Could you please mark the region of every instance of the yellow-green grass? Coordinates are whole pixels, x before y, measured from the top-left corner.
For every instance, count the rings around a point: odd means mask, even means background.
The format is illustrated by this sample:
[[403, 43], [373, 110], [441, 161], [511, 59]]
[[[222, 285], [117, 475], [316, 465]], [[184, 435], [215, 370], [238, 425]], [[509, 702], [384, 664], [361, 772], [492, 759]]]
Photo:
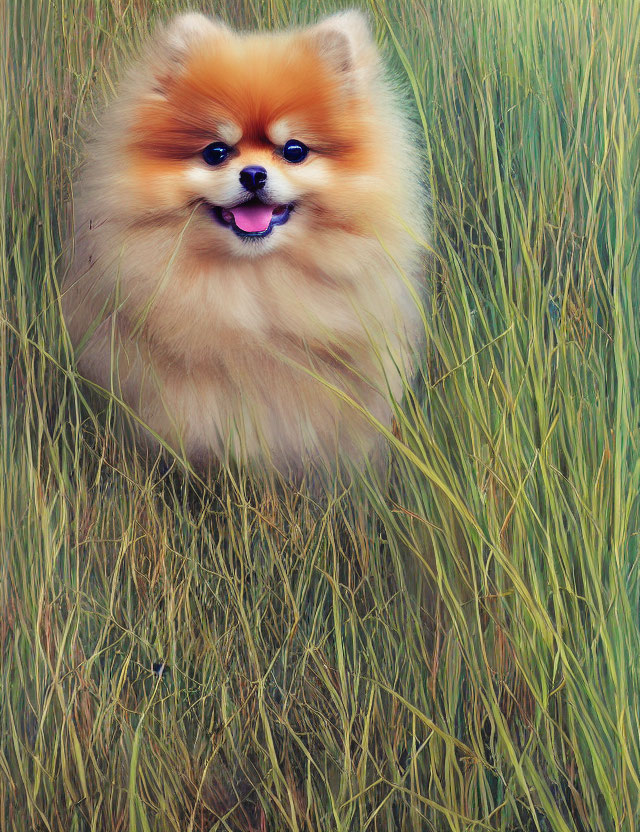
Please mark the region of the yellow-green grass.
[[[0, 831], [182, 830], [514, 830], [635, 830], [640, 827], [639, 674], [639, 241], [640, 3], [576, 0], [411, 0], [367, 5], [376, 31], [412, 100], [434, 195], [433, 303], [421, 381], [398, 412], [392, 476], [381, 485], [371, 475], [317, 503], [282, 489], [269, 501], [246, 480], [222, 472], [215, 482], [189, 484], [179, 472], [161, 478], [120, 434], [121, 406], [90, 394], [74, 370], [59, 310], [60, 255], [79, 124], [113, 81], [113, 61], [176, 4], [162, 0], [11, 0], [3, 7], [1, 368], [2, 378], [0, 504]], [[208, 8], [235, 23], [266, 28], [308, 19], [330, 8], [294, 0], [240, 0]], [[152, 669], [159, 660], [170, 666], [160, 677]]]

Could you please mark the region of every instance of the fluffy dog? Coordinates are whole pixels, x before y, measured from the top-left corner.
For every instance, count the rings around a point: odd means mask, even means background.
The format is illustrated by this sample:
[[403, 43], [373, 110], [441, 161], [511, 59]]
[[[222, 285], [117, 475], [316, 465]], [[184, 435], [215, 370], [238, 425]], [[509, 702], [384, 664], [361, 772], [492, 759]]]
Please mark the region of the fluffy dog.
[[236, 34], [221, 23], [198, 14], [183, 14], [156, 32], [94, 127], [74, 194], [74, 256], [63, 287], [63, 310], [82, 374], [123, 398], [149, 429], [147, 439], [159, 436], [196, 463], [237, 460], [256, 467], [298, 470], [308, 461], [364, 460], [378, 444], [376, 421], [387, 425], [424, 336], [420, 307], [423, 242], [428, 238], [427, 197], [410, 124], [387, 79], [365, 16], [348, 10], [309, 27], [273, 33]]

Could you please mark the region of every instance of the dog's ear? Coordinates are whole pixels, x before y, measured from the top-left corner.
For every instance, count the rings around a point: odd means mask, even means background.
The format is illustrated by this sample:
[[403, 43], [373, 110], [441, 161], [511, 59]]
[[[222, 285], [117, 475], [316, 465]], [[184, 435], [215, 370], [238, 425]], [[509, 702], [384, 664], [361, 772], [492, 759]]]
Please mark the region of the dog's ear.
[[355, 10], [349, 10], [332, 15], [305, 30], [306, 36], [320, 55], [349, 85], [363, 81], [369, 76], [376, 73], [380, 63], [379, 56], [367, 16], [362, 12]]
[[160, 44], [170, 51], [178, 61], [193, 45], [203, 40], [219, 35], [227, 34], [231, 31], [223, 22], [195, 12], [190, 12], [176, 16], [165, 26], [159, 31], [159, 38]]
[[214, 45], [216, 39], [231, 34], [231, 30], [222, 22], [199, 13], [192, 12], [177, 15], [167, 23], [158, 27], [147, 42], [144, 64], [149, 72], [147, 86], [153, 95], [164, 97], [171, 82], [181, 71], [190, 52], [202, 44], [207, 48]]

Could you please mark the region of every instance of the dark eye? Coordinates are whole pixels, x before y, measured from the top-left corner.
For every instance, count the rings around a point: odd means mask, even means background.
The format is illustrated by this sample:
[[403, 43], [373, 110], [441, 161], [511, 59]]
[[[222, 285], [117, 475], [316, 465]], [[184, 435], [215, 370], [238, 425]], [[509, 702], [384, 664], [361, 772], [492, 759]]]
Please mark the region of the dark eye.
[[229, 152], [229, 148], [226, 144], [219, 142], [207, 145], [202, 152], [202, 157], [207, 164], [213, 166], [218, 165], [225, 161]]
[[297, 140], [290, 140], [285, 143], [282, 152], [283, 158], [287, 161], [293, 163], [302, 162], [306, 157], [309, 151], [309, 149], [301, 142]]

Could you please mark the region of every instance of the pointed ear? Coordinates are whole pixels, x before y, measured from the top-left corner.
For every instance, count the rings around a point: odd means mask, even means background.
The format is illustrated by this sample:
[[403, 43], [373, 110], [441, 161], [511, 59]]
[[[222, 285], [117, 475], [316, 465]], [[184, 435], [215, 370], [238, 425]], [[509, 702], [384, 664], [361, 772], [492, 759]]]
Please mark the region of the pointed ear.
[[306, 36], [323, 59], [328, 62], [335, 71], [344, 76], [345, 82], [362, 80], [376, 72], [379, 64], [379, 56], [367, 16], [361, 12], [354, 9], [332, 15], [306, 30]]
[[175, 17], [157, 31], [152, 39], [151, 48], [159, 58], [180, 63], [191, 48], [198, 43], [224, 34], [228, 34], [232, 31], [222, 22], [199, 13], [189, 12]]
[[210, 42], [216, 38], [231, 34], [231, 30], [222, 22], [199, 13], [191, 12], [176, 16], [167, 23], [157, 28], [146, 45], [147, 63], [151, 73], [150, 81], [153, 93], [163, 96], [167, 85], [167, 81], [179, 73], [191, 49], [204, 42]]

